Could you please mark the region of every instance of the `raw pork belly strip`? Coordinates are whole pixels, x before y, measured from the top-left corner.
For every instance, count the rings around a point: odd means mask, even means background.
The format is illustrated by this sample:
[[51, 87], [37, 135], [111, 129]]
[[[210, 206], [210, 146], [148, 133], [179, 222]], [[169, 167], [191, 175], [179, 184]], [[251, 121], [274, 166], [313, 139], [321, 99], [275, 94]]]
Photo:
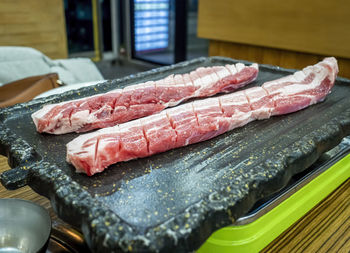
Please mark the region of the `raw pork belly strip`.
[[129, 86], [122, 89], [117, 89], [107, 93], [86, 98], [44, 106], [42, 109], [32, 114], [32, 117], [38, 132], [45, 132], [53, 134], [62, 134], [70, 132], [83, 132], [98, 128], [108, 127], [153, 114], [158, 112], [168, 107], [174, 106], [189, 98], [200, 97], [207, 97], [222, 92], [229, 92], [237, 89], [255, 80], [258, 73], [258, 65], [254, 64], [247, 66], [241, 63], [233, 65], [206, 67], [201, 67], [189, 73], [185, 74], [170, 75], [164, 79]]
[[175, 148], [207, 140], [223, 133], [244, 125], [254, 120], [266, 119], [273, 115], [279, 115], [294, 112], [323, 100], [333, 87], [338, 70], [336, 58], [325, 58], [322, 62], [304, 69], [284, 78], [264, 83], [261, 87], [255, 87], [230, 94], [196, 101], [165, 110], [159, 113], [113, 127], [102, 129], [96, 132], [82, 135], [67, 144], [67, 161], [73, 164], [78, 172], [86, 172], [89, 176], [102, 171], [110, 165], [122, 161], [148, 156]]

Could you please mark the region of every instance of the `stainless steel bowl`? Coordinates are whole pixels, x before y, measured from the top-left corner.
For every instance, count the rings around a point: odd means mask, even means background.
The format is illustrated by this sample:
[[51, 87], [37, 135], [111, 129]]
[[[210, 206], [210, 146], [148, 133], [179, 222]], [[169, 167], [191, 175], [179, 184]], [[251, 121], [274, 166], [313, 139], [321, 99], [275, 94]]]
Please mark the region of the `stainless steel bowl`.
[[51, 219], [46, 209], [32, 202], [18, 199], [0, 199], [0, 253], [25, 252], [25, 253], [40, 252], [45, 250], [50, 236], [51, 228]]

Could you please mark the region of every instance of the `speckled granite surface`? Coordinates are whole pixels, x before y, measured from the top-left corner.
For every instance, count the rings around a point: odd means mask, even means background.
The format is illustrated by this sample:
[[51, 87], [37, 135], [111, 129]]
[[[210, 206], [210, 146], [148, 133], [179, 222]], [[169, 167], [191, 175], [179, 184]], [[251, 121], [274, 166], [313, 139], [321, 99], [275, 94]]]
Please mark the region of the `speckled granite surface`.
[[[33, 101], [6, 109], [0, 111], [0, 153], [10, 155], [13, 169], [1, 175], [1, 182], [9, 188], [16, 188], [28, 183], [35, 191], [50, 198], [55, 210], [61, 218], [81, 228], [88, 243], [93, 250], [102, 252], [127, 251], [185, 252], [197, 249], [210, 235], [213, 231], [230, 224], [239, 217], [247, 212], [256, 201], [283, 187], [293, 175], [308, 167], [324, 152], [338, 144], [343, 137], [350, 134], [350, 81], [338, 78], [332, 93], [323, 102], [298, 112], [261, 121], [257, 121], [208, 141], [173, 150], [147, 158], [117, 164], [112, 166], [102, 173], [91, 177], [75, 173], [72, 167], [65, 162], [65, 144], [77, 136], [77, 134], [69, 134], [58, 136], [37, 133], [29, 115], [44, 104], [63, 101], [103, 92], [130, 84], [164, 77], [172, 73], [185, 73], [199, 66], [217, 65], [236, 62], [232, 59], [218, 58], [203, 58], [173, 66], [157, 69], [87, 88]], [[266, 81], [290, 74], [294, 71], [268, 66], [260, 66], [260, 73], [257, 80], [248, 87], [259, 85]]]

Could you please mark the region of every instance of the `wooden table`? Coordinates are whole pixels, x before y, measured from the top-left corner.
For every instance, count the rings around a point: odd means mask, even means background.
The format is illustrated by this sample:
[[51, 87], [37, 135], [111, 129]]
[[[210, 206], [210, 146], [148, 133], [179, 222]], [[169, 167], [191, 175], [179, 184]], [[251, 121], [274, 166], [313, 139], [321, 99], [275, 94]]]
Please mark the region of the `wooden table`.
[[[325, 199], [316, 206], [308, 213], [266, 247], [262, 252], [342, 252], [346, 253], [350, 252], [350, 179], [349, 179], [339, 187]], [[49, 201], [45, 198], [37, 194], [27, 186], [17, 190], [11, 191], [7, 190], [0, 184], [0, 198], [19, 198], [29, 200], [37, 203], [48, 209], [53, 220], [59, 220], [53, 211]], [[10, 169], [7, 163], [6, 157], [0, 156], [0, 173], [6, 170]]]

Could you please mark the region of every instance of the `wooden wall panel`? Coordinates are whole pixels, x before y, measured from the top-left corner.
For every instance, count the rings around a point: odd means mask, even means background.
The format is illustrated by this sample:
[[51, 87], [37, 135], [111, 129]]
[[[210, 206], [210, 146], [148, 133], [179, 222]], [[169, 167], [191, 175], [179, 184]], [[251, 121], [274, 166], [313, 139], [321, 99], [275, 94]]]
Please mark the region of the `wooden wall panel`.
[[[314, 64], [321, 60], [326, 56], [322, 55], [319, 55], [303, 53], [285, 50], [263, 47], [227, 42], [211, 40], [209, 46], [209, 56], [224, 56], [233, 58], [238, 59], [246, 60], [259, 63], [275, 65], [287, 68], [297, 69], [301, 69], [308, 65]], [[350, 79], [350, 59], [338, 57], [337, 58], [339, 66], [339, 75]]]
[[0, 0], [0, 46], [25, 46], [32, 47], [37, 49], [52, 59], [63, 58], [67, 58], [68, 54], [63, 0], [7, 0]]
[[198, 36], [201, 37], [216, 40], [261, 46], [291, 50], [301, 52], [350, 58], [350, 1], [344, 0], [321, 1], [317, 0], [293, 0], [289, 1], [269, 0], [248, 0], [244, 1], [238, 0], [200, 0], [199, 5]]

